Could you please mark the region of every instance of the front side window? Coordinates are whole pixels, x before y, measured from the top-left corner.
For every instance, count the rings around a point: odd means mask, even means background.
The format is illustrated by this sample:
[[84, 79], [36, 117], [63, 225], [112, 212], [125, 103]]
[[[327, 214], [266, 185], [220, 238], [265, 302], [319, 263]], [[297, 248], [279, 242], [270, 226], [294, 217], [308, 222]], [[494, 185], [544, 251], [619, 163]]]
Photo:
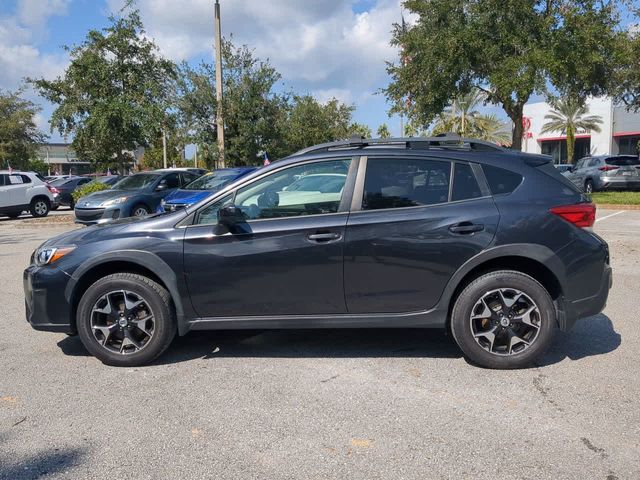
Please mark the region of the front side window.
[[230, 194], [208, 205], [199, 212], [197, 216], [195, 224], [202, 225], [214, 225], [218, 223], [218, 211], [224, 206], [232, 203], [233, 198], [233, 194]]
[[242, 210], [248, 220], [302, 216], [334, 213], [338, 211], [347, 177], [350, 160], [339, 160], [316, 162], [293, 167], [278, 171], [237, 190], [234, 204]]
[[407, 207], [444, 203], [448, 202], [451, 170], [451, 163], [447, 161], [420, 159], [397, 159], [369, 158], [367, 162], [362, 209], [367, 210]]

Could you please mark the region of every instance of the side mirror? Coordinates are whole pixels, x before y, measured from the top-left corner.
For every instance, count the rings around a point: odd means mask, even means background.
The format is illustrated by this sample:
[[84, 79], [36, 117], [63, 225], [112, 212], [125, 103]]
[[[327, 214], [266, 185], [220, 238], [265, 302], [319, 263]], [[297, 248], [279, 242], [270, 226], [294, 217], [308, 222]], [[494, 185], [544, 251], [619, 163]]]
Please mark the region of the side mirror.
[[246, 222], [246, 217], [240, 208], [232, 204], [224, 206], [218, 210], [217, 217], [218, 215], [218, 223], [224, 226], [231, 231], [237, 225]]
[[163, 191], [167, 189], [168, 186], [166, 180], [162, 180], [157, 186], [155, 190], [159, 192], [159, 191]]

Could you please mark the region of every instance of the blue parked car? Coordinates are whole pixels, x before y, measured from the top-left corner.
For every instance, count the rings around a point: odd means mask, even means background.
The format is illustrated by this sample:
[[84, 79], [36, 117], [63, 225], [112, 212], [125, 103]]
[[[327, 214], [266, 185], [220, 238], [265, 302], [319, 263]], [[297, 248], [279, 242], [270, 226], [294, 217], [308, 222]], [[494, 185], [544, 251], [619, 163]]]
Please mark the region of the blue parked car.
[[161, 201], [156, 213], [162, 213], [166, 211], [174, 211], [196, 203], [222, 188], [233, 181], [250, 173], [258, 169], [255, 167], [239, 167], [233, 168], [219, 169], [203, 176], [192, 182], [182, 189], [174, 191]]
[[108, 190], [95, 192], [80, 199], [75, 206], [76, 223], [87, 225], [105, 223], [125, 217], [139, 217], [147, 215], [155, 211], [162, 199], [181, 187], [189, 184], [199, 177], [197, 173], [190, 172], [186, 169], [168, 169], [139, 173], [131, 176], [125, 177]]

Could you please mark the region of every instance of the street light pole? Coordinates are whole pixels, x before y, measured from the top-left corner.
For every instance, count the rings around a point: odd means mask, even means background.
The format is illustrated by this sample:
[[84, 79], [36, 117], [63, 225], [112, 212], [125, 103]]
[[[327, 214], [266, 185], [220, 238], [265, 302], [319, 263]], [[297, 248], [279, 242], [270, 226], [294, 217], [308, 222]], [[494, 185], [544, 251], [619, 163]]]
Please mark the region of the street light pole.
[[215, 70], [216, 74], [216, 98], [217, 102], [216, 109], [217, 138], [219, 157], [219, 168], [225, 168], [225, 149], [224, 126], [224, 121], [222, 108], [223, 102], [222, 66], [221, 37], [221, 31], [220, 8], [219, 0], [215, 0], [215, 13], [214, 17], [215, 29], [215, 40], [216, 66]]
[[167, 167], [167, 158], [166, 139], [166, 132], [164, 128], [163, 128], [162, 132], [163, 150], [163, 168], [166, 169]]

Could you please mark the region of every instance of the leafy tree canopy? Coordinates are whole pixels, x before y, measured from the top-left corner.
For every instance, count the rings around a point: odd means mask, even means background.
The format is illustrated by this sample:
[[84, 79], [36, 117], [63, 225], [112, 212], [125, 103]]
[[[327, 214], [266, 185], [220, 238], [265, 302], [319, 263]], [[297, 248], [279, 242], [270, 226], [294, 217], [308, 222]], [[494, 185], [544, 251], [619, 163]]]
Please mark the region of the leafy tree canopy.
[[37, 144], [43, 142], [46, 137], [37, 127], [35, 121], [35, 115], [40, 112], [40, 108], [30, 101], [22, 98], [22, 90], [14, 92], [6, 92], [0, 91], [0, 168], [6, 168], [9, 164], [13, 168], [28, 169], [30, 159], [35, 155]]
[[515, 149], [521, 149], [523, 107], [533, 93], [548, 94], [550, 85], [559, 92], [580, 98], [610, 92], [612, 88], [611, 79], [618, 66], [617, 56], [625, 36], [619, 28], [619, 16], [616, 1], [576, 0], [408, 0], [403, 3], [409, 11], [417, 15], [417, 21], [410, 29], [396, 24], [392, 44], [402, 50], [402, 61], [387, 68], [393, 80], [385, 91], [392, 104], [392, 112], [406, 112], [412, 120], [424, 126], [428, 126], [456, 95], [468, 93], [474, 88], [484, 90], [488, 102], [501, 105], [513, 122], [512, 142]]
[[57, 106], [50, 121], [52, 130], [57, 129], [61, 135], [73, 135], [73, 148], [81, 159], [104, 164], [110, 163], [115, 157], [120, 163], [131, 157], [126, 153], [140, 146], [147, 146], [163, 126], [175, 77], [175, 65], [160, 56], [154, 43], [146, 37], [138, 12], [133, 10], [128, 16], [120, 18], [111, 17], [109, 26], [102, 30], [90, 30], [81, 46], [65, 47], [70, 53], [71, 62], [64, 76], [52, 81], [42, 79], [30, 80], [42, 96]]

